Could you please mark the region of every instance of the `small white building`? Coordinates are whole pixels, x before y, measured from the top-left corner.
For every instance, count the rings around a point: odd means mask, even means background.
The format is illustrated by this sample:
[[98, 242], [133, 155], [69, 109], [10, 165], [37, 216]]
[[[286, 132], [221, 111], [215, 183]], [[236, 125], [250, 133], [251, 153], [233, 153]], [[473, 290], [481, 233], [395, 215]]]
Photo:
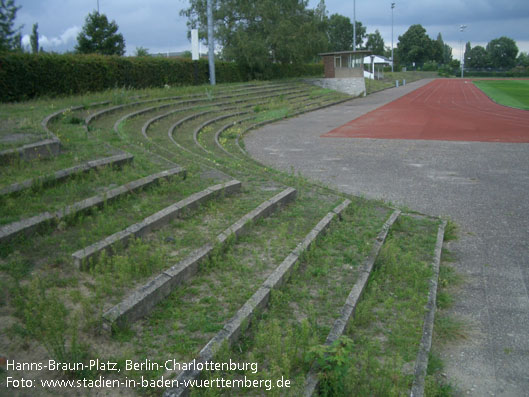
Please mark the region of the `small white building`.
[[[374, 55], [374, 63], [376, 67], [382, 67], [391, 66], [392, 62], [389, 58], [382, 56], [378, 55]], [[364, 58], [364, 65], [371, 65], [371, 56], [367, 56], [365, 57]]]
[[383, 56], [377, 55], [371, 55], [364, 57], [363, 63], [366, 67], [367, 70], [364, 70], [364, 77], [369, 79], [373, 79], [375, 78], [379, 79], [383, 77], [383, 67], [391, 66], [392, 62], [389, 58]]

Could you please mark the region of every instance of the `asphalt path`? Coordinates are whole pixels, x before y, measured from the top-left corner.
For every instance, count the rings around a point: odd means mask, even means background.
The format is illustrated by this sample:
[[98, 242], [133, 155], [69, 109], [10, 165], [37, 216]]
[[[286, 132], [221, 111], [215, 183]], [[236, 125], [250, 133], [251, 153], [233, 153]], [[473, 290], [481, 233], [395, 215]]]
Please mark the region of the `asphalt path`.
[[450, 141], [346, 138], [321, 138], [324, 134], [423, 86], [432, 80], [422, 80], [266, 126], [249, 134], [244, 141], [250, 155], [265, 164], [289, 172], [293, 170], [309, 178], [350, 194], [378, 199], [427, 214], [448, 217], [460, 226], [459, 239], [444, 246], [455, 255], [454, 266], [463, 277], [464, 283], [457, 291], [452, 314], [464, 322], [467, 337], [442, 347], [441, 355], [444, 360], [447, 377], [463, 395], [488, 396], [529, 396], [529, 144]]

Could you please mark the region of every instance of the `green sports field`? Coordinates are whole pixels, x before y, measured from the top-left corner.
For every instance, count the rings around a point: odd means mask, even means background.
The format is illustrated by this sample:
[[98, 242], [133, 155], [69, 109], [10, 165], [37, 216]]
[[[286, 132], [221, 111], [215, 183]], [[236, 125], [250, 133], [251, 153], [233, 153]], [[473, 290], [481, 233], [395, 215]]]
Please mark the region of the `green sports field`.
[[489, 96], [494, 101], [500, 104], [525, 110], [529, 110], [529, 80], [480, 80], [478, 81], [474, 81], [474, 84]]

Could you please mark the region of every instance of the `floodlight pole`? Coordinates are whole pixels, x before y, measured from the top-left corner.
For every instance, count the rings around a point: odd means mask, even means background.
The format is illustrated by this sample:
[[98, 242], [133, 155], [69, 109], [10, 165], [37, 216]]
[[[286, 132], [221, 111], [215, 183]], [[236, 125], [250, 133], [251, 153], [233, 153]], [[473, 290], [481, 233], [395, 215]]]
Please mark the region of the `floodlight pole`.
[[391, 15], [392, 19], [391, 38], [392, 42], [391, 43], [391, 70], [393, 73], [394, 69], [394, 59], [393, 40], [393, 27], [394, 25], [393, 20], [394, 22], [393, 14], [393, 10], [395, 7], [395, 2], [391, 3]]
[[353, 20], [354, 18], [353, 25], [353, 51], [356, 51], [356, 0], [354, 0], [353, 3]]
[[[464, 59], [463, 42], [462, 37], [460, 38], [461, 46], [461, 78], [465, 77], [464, 76]], [[460, 31], [462, 34], [467, 27], [466, 25], [460, 25]]]
[[214, 46], [213, 31], [213, 19], [212, 4], [212, 0], [207, 0], [207, 9], [208, 31], [208, 50], [209, 48], [208, 54], [209, 62], [210, 84], [214, 85], [216, 84], [215, 73]]

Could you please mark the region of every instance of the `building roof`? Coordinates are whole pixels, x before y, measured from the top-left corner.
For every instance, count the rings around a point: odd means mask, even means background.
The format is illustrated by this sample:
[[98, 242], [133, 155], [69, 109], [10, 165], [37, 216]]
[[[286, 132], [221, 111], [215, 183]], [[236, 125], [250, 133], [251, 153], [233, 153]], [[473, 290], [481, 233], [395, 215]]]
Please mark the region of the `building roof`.
[[[386, 63], [391, 64], [391, 60], [388, 58], [383, 56], [377, 55], [372, 55], [374, 58], [374, 63]], [[367, 56], [364, 58], [364, 62], [367, 63], [371, 63], [370, 56]]]
[[346, 51], [339, 51], [323, 53], [319, 53], [318, 55], [323, 56], [332, 55], [336, 55], [355, 54], [368, 55], [372, 53], [371, 51], [367, 50], [358, 50], [356, 51], [350, 50]]

